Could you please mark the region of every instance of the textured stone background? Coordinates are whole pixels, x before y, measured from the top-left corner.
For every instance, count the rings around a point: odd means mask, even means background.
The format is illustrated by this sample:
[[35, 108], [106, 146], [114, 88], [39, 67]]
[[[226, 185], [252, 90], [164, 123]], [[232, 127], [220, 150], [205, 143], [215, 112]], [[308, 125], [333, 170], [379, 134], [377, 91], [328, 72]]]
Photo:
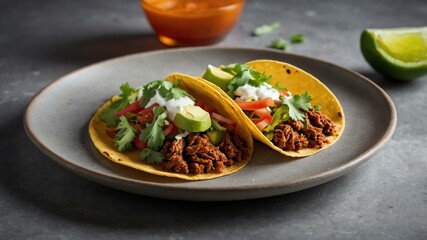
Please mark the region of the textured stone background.
[[[139, 7], [139, 1], [99, 0], [73, 1], [59, 0], [18, 1], [2, 0], [0, 4], [0, 181], [0, 239], [7, 239], [194, 239], [425, 239], [427, 235], [427, 156], [426, 137], [427, 77], [408, 83], [391, 82], [375, 72], [364, 60], [359, 49], [359, 35], [364, 28], [419, 26], [427, 24], [427, 2], [423, 0], [336, 1], [278, 0], [259, 1], [249, 0], [237, 26], [219, 46], [238, 46], [265, 48], [278, 36], [287, 38], [296, 33], [303, 33], [307, 39], [305, 43], [293, 46], [291, 52], [310, 56], [335, 63], [363, 74], [381, 86], [392, 97], [398, 112], [398, 124], [394, 135], [388, 144], [369, 161], [345, 176], [323, 185], [287, 195], [255, 200], [213, 203], [183, 202], [151, 198], [113, 190], [77, 177], [49, 159], [31, 143], [25, 134], [22, 124], [24, 110], [31, 97], [49, 83], [71, 71], [98, 61], [127, 54], [165, 48], [158, 42]], [[255, 38], [249, 35], [255, 26], [279, 20], [282, 24], [281, 30], [270, 35]]]

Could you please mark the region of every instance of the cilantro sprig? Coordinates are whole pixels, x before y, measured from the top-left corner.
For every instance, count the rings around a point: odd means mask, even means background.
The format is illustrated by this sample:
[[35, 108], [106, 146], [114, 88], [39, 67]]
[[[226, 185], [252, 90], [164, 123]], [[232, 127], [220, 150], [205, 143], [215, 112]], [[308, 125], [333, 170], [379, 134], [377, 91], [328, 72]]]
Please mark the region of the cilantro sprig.
[[317, 106], [312, 106], [310, 102], [312, 98], [308, 92], [303, 93], [305, 94], [299, 95], [295, 95], [289, 99], [283, 97], [281, 101], [282, 105], [279, 107], [273, 109], [273, 119], [271, 124], [266, 127], [263, 131], [267, 133], [274, 131], [274, 128], [281, 122], [285, 122], [291, 119], [295, 121], [302, 121], [306, 129], [308, 123], [307, 123], [304, 112], [312, 109], [316, 111], [320, 109], [320, 106], [316, 105]]
[[253, 31], [252, 35], [254, 36], [258, 36], [268, 34], [273, 32], [277, 30], [281, 27], [281, 23], [277, 21], [269, 24], [264, 24], [258, 27]]
[[304, 35], [300, 34], [302, 33], [299, 33], [292, 35], [290, 39], [291, 43], [300, 43], [304, 42], [305, 38]]
[[278, 38], [274, 40], [271, 43], [271, 48], [287, 51], [285, 50], [289, 50], [290, 46], [288, 41], [282, 38]]
[[163, 131], [163, 127], [165, 124], [169, 124], [170, 123], [166, 120], [167, 116], [166, 108], [162, 107], [155, 107], [153, 113], [154, 114], [152, 123], [147, 124], [146, 127], [141, 132], [139, 139], [144, 142], [147, 142], [147, 146], [155, 151], [156, 151], [160, 148], [159, 147], [163, 145], [165, 139], [165, 135]]
[[234, 76], [228, 85], [228, 89], [227, 94], [232, 98], [236, 97], [234, 93], [237, 88], [244, 85], [249, 84], [255, 87], [261, 86], [261, 84], [271, 82], [271, 76], [266, 76], [265, 72], [261, 73], [255, 70], [251, 67], [243, 64], [231, 64], [226, 66], [221, 66], [222, 70], [232, 74]]
[[117, 126], [118, 122], [119, 124], [119, 119], [116, 115], [117, 109], [115, 109], [110, 107], [106, 109], [100, 114], [100, 120], [101, 120], [107, 123], [108, 126], [111, 127]]
[[312, 107], [313, 106], [309, 103], [312, 99], [309, 93], [305, 92], [304, 94], [300, 95], [295, 95], [291, 98], [290, 99], [284, 98], [282, 98], [282, 104], [286, 105], [288, 107], [289, 115], [290, 118], [296, 121], [305, 121], [305, 116], [304, 111], [309, 111]]
[[178, 87], [173, 83], [168, 81], [158, 80], [159, 81], [154, 81], [150, 83], [145, 86], [144, 87], [142, 96], [144, 100], [142, 104], [143, 107], [145, 107], [153, 96], [155, 96], [157, 92], [164, 98], [167, 100], [174, 99], [178, 99], [185, 96], [190, 96], [186, 91]]
[[117, 127], [118, 132], [117, 133], [114, 139], [115, 140], [115, 144], [118, 149], [120, 152], [124, 152], [129, 151], [133, 149], [132, 143], [134, 136], [135, 138], [136, 131], [130, 124], [124, 115], [119, 118], [119, 123]]
[[165, 155], [161, 152], [156, 151], [149, 148], [145, 148], [140, 154], [140, 158], [144, 161], [145, 161], [149, 164], [157, 164], [161, 163], [164, 159], [166, 159]]
[[119, 119], [116, 115], [116, 111], [123, 109], [130, 104], [133, 103], [139, 99], [142, 94], [142, 88], [139, 88], [135, 89], [130, 86], [129, 83], [125, 83], [120, 86], [121, 94], [117, 97], [119, 98], [112, 99], [110, 100], [111, 104], [110, 107], [103, 111], [100, 115], [100, 120], [105, 121], [109, 127], [113, 127], [120, 123]]

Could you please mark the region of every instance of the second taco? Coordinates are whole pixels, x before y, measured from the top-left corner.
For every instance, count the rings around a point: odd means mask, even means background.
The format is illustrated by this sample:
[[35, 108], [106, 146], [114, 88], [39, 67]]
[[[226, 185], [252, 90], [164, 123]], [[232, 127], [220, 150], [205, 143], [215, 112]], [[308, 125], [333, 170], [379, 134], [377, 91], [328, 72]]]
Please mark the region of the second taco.
[[302, 157], [312, 155], [325, 149], [337, 142], [343, 132], [345, 124], [344, 112], [337, 98], [323, 83], [307, 72], [290, 64], [271, 60], [257, 60], [242, 64], [233, 64], [219, 67], [219, 68], [209, 65], [202, 77], [194, 80], [206, 82], [220, 91], [223, 102], [239, 109], [238, 113], [249, 128], [254, 137], [282, 154], [293, 157]]

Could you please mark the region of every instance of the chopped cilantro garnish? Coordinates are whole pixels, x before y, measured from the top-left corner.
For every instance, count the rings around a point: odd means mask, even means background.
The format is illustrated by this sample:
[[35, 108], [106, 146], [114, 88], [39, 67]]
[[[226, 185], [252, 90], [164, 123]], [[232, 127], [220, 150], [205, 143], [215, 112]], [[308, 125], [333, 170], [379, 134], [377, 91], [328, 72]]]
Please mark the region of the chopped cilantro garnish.
[[136, 90], [131, 87], [130, 87], [129, 83], [125, 83], [120, 86], [120, 90], [123, 92], [119, 95], [119, 99], [113, 102], [112, 101], [111, 108], [118, 110], [123, 109], [128, 105], [133, 102], [136, 101], [137, 94], [135, 95]]
[[265, 72], [261, 73], [253, 69], [252, 67], [241, 64], [233, 64], [226, 66], [221, 66], [221, 69], [234, 75], [228, 86], [228, 90], [227, 93], [230, 97], [234, 98], [235, 97], [234, 93], [237, 88], [244, 85], [249, 84], [253, 86], [258, 87], [263, 83], [267, 83], [271, 80], [271, 76], [266, 76]]
[[177, 87], [173, 87], [170, 91], [166, 96], [167, 99], [178, 99], [185, 96], [189, 96], [189, 95], [186, 91], [182, 89]]
[[277, 82], [274, 87], [276, 90], [286, 90], [286, 87], [282, 84], [279, 82]]
[[110, 107], [110, 108], [105, 109], [99, 116], [100, 120], [101, 120], [107, 123], [108, 127], [112, 127], [116, 126], [119, 122], [119, 118], [116, 115], [117, 110]]
[[304, 125], [304, 129], [307, 129], [308, 125], [308, 121], [306, 121], [304, 111], [307, 111], [311, 109], [320, 109], [320, 106], [317, 105], [313, 107], [311, 106], [310, 102], [312, 99], [308, 92], [301, 95], [294, 95], [291, 99], [283, 98], [281, 107], [273, 108], [273, 119], [271, 124], [266, 127], [263, 131], [265, 133], [272, 132], [277, 125], [281, 122], [285, 122], [291, 119], [295, 121], [301, 121]]
[[143, 96], [143, 101], [142, 106], [145, 107], [146, 105], [150, 100], [156, 93], [157, 86], [159, 85], [159, 81], [155, 81], [146, 85], [143, 90], [143, 93], [142, 98]]
[[240, 72], [239, 72], [235, 75], [231, 81], [228, 86], [228, 90], [227, 94], [231, 97], [234, 98], [235, 95], [234, 94], [235, 90], [240, 86], [242, 86], [246, 84], [251, 80], [254, 79], [249, 70], [244, 70]]
[[150, 164], [157, 164], [161, 163], [164, 159], [166, 159], [164, 154], [160, 152], [158, 152], [149, 148], [145, 148], [140, 154], [140, 158]]
[[118, 132], [117, 133], [114, 139], [117, 147], [120, 152], [123, 152], [128, 151], [133, 149], [132, 143], [133, 139], [135, 136], [136, 130], [132, 127], [124, 116], [121, 116], [119, 119], [120, 121], [117, 127]]
[[305, 115], [303, 111], [307, 111], [311, 109], [312, 107], [310, 103], [312, 99], [308, 92], [305, 93], [301, 95], [294, 95], [291, 99], [283, 98], [282, 99], [282, 104], [287, 105], [289, 110], [289, 117], [294, 120], [296, 121], [301, 120], [299, 121], [304, 121], [305, 119]]
[[280, 28], [281, 25], [279, 21], [278, 23], [277, 21], [269, 24], [265, 24], [258, 27], [253, 31], [253, 35], [256, 36], [264, 35], [272, 32]]
[[[291, 45], [290, 45], [288, 41], [282, 38], [275, 39], [277, 40], [272, 41], [271, 46], [273, 48], [283, 50], [285, 51], [290, 50]], [[303, 35], [301, 34], [293, 34], [289, 40], [292, 44], [300, 43], [304, 42], [305, 39]]]
[[315, 105], [314, 107], [313, 105], [313, 110], [316, 111], [320, 111], [321, 107], [320, 105]]
[[167, 81], [158, 80], [150, 83], [144, 87], [143, 92], [143, 100], [144, 98], [143, 104], [142, 104], [144, 108], [146, 105], [154, 95], [158, 92], [161, 96], [167, 100], [174, 98], [174, 99], [178, 99], [185, 96], [190, 96], [186, 91], [176, 86], [171, 82]]
[[144, 142], [147, 142], [148, 147], [154, 150], [158, 150], [159, 147], [162, 146], [165, 138], [165, 135], [163, 131], [163, 126], [168, 123], [166, 119], [167, 115], [166, 109], [163, 107], [155, 107], [153, 112], [154, 114], [152, 123], [147, 124], [145, 129], [142, 130], [139, 139]]
[[300, 43], [304, 42], [305, 39], [303, 35], [299, 33], [297, 34], [292, 35], [290, 39], [291, 43]]
[[125, 83], [120, 86], [120, 90], [123, 92], [118, 96], [118, 98], [113, 101], [113, 99], [110, 100], [111, 104], [110, 107], [103, 111], [100, 115], [100, 120], [106, 122], [109, 127], [113, 127], [117, 125], [119, 122], [119, 120], [116, 114], [117, 111], [123, 109], [130, 104], [133, 103], [140, 98], [140, 96], [142, 93], [142, 88], [133, 89], [128, 83]]
[[271, 47], [273, 48], [286, 51], [287, 50], [291, 47], [290, 46], [288, 42], [282, 38], [279, 38], [277, 39], [273, 41], [272, 40]]

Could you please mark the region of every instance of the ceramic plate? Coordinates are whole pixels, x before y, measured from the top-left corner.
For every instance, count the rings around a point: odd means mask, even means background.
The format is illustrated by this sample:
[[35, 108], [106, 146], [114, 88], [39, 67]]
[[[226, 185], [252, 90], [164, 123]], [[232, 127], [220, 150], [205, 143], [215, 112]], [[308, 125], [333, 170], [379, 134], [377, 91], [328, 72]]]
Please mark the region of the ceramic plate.
[[[38, 148], [51, 158], [71, 171], [91, 180], [117, 189], [150, 196], [173, 199], [214, 201], [258, 198], [283, 194], [300, 190], [324, 183], [343, 175], [368, 159], [390, 139], [396, 125], [396, 112], [392, 102], [385, 92], [363, 76], [333, 64], [311, 58], [269, 50], [222, 48], [212, 48], [191, 48], [150, 52], [126, 56], [98, 63], [73, 72], [51, 83], [32, 99], [26, 111], [24, 124], [28, 135]], [[208, 64], [218, 65], [238, 62], [243, 63], [255, 59], [270, 59], [288, 62], [309, 72], [325, 83], [340, 100], [346, 116], [346, 128], [340, 140], [330, 148], [312, 156], [298, 159], [283, 156], [256, 141], [253, 158], [245, 168], [231, 175], [207, 181], [187, 181], [150, 175], [109, 161], [96, 151], [89, 138], [87, 130], [88, 122], [97, 109], [113, 95], [118, 93], [119, 86], [126, 81], [133, 86], [139, 86], [153, 80], [160, 79], [175, 71], [195, 75], [201, 74]]]

